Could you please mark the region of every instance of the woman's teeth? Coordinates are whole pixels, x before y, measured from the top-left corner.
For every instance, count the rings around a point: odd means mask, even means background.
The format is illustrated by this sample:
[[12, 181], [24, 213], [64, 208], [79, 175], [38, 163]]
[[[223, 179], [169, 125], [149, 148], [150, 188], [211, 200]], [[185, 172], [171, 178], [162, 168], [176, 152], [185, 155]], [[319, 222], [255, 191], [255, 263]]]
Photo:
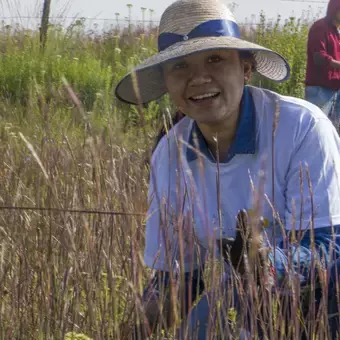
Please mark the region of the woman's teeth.
[[193, 96], [189, 99], [195, 100], [199, 100], [211, 98], [217, 97], [220, 94], [217, 92], [213, 92], [215, 93], [206, 93], [201, 95]]

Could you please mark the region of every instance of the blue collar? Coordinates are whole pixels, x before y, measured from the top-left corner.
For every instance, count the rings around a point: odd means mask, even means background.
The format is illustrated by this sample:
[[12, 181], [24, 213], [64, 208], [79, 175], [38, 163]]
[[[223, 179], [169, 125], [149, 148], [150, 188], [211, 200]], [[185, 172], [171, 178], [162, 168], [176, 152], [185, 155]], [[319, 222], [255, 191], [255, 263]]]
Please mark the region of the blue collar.
[[[253, 99], [246, 85], [244, 89], [241, 105], [240, 119], [238, 125], [235, 137], [231, 145], [226, 162], [228, 162], [237, 154], [255, 154], [256, 144], [256, 123], [255, 108]], [[200, 152], [204, 154], [210, 161], [215, 162], [210, 153], [205, 139], [195, 120], [190, 134], [188, 144], [195, 149], [194, 135], [197, 135], [198, 144]], [[187, 152], [187, 159], [189, 163], [197, 158], [196, 151], [188, 147]]]

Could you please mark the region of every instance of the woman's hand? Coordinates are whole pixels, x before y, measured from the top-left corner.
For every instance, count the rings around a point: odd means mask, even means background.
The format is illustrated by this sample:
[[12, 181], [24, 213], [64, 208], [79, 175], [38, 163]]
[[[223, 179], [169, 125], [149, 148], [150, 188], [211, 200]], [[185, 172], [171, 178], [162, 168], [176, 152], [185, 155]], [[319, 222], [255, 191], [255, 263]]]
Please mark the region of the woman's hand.
[[249, 221], [249, 216], [245, 210], [241, 210], [237, 217], [236, 231], [237, 230], [235, 239], [225, 239], [217, 240], [218, 246], [225, 260], [231, 263], [236, 272], [242, 277], [246, 278], [251, 274], [255, 275], [257, 283], [260, 284], [262, 280], [260, 278], [268, 277], [273, 271], [268, 257], [269, 249], [265, 243], [262, 230], [263, 226], [263, 220], [255, 221]]

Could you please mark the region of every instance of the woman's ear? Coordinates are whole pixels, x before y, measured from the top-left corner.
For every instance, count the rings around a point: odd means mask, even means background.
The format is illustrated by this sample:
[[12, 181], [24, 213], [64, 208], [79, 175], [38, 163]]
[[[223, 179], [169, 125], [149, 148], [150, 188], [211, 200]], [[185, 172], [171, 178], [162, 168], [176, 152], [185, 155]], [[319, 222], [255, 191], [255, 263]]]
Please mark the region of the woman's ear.
[[252, 72], [252, 67], [253, 69], [252, 63], [248, 61], [244, 61], [244, 79], [246, 84], [249, 80], [250, 80]]

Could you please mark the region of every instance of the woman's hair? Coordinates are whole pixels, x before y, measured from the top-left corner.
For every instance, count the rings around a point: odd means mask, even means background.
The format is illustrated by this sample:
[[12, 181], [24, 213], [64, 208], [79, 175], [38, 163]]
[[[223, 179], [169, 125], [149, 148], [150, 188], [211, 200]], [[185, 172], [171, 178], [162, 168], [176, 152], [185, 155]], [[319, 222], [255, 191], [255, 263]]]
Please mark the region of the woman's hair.
[[256, 61], [254, 55], [251, 51], [239, 51], [239, 55], [241, 60], [246, 61], [247, 61], [251, 62], [252, 66], [252, 72], [255, 72], [256, 70]]
[[[254, 54], [250, 51], [239, 51], [239, 55], [241, 60], [245, 60], [251, 62], [252, 64], [252, 72], [256, 72], [256, 60], [255, 62]], [[164, 125], [163, 125], [156, 137], [154, 145], [152, 149], [152, 153], [154, 152], [158, 144], [162, 138], [166, 133], [166, 129], [165, 129]], [[185, 118], [185, 114], [179, 111], [177, 111], [173, 117], [171, 122], [170, 127], [172, 127], [178, 123], [184, 116]]]
[[[164, 125], [164, 123], [162, 127], [160, 130], [157, 135], [155, 139], [154, 145], [152, 149], [152, 153], [154, 152], [158, 144], [162, 138], [166, 133], [166, 129]], [[173, 127], [175, 125], [185, 116], [181, 111], [177, 111], [171, 118], [171, 122], [169, 126], [169, 127]]]

